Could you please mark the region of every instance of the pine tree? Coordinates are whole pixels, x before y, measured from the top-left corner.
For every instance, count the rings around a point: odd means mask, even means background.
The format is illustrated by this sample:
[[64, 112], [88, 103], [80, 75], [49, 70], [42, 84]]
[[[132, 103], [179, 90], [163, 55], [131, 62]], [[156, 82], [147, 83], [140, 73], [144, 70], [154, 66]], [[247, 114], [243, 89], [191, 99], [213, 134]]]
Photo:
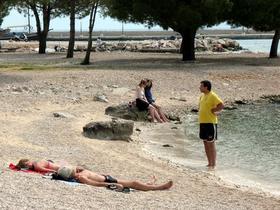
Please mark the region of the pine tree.
[[199, 28], [205, 26], [212, 26], [225, 20], [225, 16], [230, 10], [232, 5], [230, 0], [159, 0], [104, 0], [105, 8], [105, 14], [125, 22], [143, 23], [149, 26], [159, 25], [164, 29], [172, 29], [175, 31], [180, 33], [182, 37], [182, 42], [181, 51], [183, 55], [183, 60], [195, 60], [195, 45], [194, 47], [196, 33]]

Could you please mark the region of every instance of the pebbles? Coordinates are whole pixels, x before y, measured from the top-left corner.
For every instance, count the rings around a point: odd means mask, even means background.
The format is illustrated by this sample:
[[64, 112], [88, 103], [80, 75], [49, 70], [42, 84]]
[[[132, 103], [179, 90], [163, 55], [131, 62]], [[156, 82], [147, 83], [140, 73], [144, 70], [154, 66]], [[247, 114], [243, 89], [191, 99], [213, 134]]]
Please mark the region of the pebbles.
[[[248, 54], [245, 60], [236, 55], [200, 57], [195, 64], [184, 63], [180, 62], [180, 55], [161, 54], [117, 53], [95, 53], [96, 63], [89, 67], [88, 71], [81, 70], [79, 66], [72, 65], [71, 70], [58, 67], [68, 61], [61, 57], [57, 58], [52, 55], [21, 54], [5, 56], [5, 62], [16, 63], [29, 62], [33, 64], [38, 63], [51, 66], [50, 61], [57, 59], [55, 67], [58, 71], [49, 70], [39, 71], [11, 71], [5, 69], [0, 78], [0, 137], [1, 155], [0, 209], [147, 209], [210, 209], [277, 209], [279, 205], [279, 199], [264, 196], [247, 189], [243, 191], [226, 187], [222, 183], [217, 184], [215, 180], [204, 176], [197, 172], [179, 166], [175, 167], [162, 160], [152, 157], [142, 150], [146, 142], [153, 138], [154, 134], [143, 139], [142, 135], [147, 134], [147, 126], [155, 130], [162, 131], [162, 124], [136, 124], [137, 131], [131, 137], [135, 140], [130, 143], [118, 142], [93, 141], [84, 137], [81, 129], [84, 124], [92, 120], [108, 120], [110, 117], [104, 115], [105, 107], [133, 100], [135, 96], [129, 92], [125, 93], [122, 88], [134, 89], [142, 77], [148, 77], [154, 80], [153, 94], [164, 110], [178, 111], [191, 107], [196, 107], [200, 93], [198, 88], [201, 80], [208, 77], [213, 83], [213, 87], [222, 99], [232, 102], [239, 99], [257, 98], [261, 95], [279, 95], [279, 59], [272, 65], [266, 63], [268, 59], [262, 57], [252, 58]], [[153, 192], [141, 192], [137, 191], [129, 194], [119, 193], [101, 188], [84, 185], [72, 186], [60, 182], [44, 179], [39, 175], [7, 171], [8, 164], [24, 157], [36, 159], [49, 159], [66, 161], [74, 165], [83, 164], [92, 170], [102, 173], [108, 173], [122, 179], [136, 179], [146, 182], [150, 182], [150, 175], [155, 174], [159, 184], [169, 179], [174, 179], [174, 187], [167, 191]], [[51, 114], [59, 111], [65, 113], [71, 113], [76, 118], [58, 119]], [[110, 99], [108, 103], [97, 102], [92, 100], [97, 93], [102, 93]], [[177, 132], [181, 122], [175, 122], [176, 126], [170, 125], [167, 131]], [[170, 100], [172, 96], [185, 97], [186, 101]], [[258, 64], [258, 68], [246, 65], [249, 61]], [[160, 148], [169, 150], [176, 148], [175, 142], [168, 145], [175, 147]], [[74, 99], [78, 99], [79, 103], [74, 103]], [[84, 54], [77, 54], [78, 59]], [[242, 87], [242, 92], [236, 89]], [[108, 69], [112, 65], [114, 69]], [[215, 202], [212, 201], [215, 194]]]

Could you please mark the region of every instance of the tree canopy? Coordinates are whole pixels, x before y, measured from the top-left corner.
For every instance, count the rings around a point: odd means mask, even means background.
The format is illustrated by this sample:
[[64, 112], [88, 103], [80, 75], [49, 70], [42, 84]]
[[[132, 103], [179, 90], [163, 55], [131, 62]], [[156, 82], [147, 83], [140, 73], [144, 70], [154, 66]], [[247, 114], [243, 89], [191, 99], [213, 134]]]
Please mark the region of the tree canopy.
[[27, 9], [31, 9], [34, 15], [36, 22], [36, 26], [37, 32], [39, 39], [39, 52], [40, 54], [44, 54], [46, 49], [46, 43], [47, 37], [50, 27], [50, 22], [51, 18], [54, 18], [60, 16], [59, 10], [58, 9], [58, 5], [60, 1], [61, 0], [10, 0], [10, 2], [13, 2], [15, 7], [17, 8], [19, 12], [27, 14]]
[[194, 47], [194, 41], [196, 32], [200, 27], [207, 26], [212, 26], [226, 20], [225, 19], [226, 15], [230, 10], [232, 5], [230, 0], [172, 0], [174, 1], [166, 0], [157, 1], [159, 0], [104, 0], [105, 8], [105, 14], [125, 22], [144, 23], [148, 26], [159, 25], [164, 29], [168, 29], [170, 28], [181, 34], [183, 39], [182, 46], [183, 60], [195, 60]]
[[280, 1], [272, 0], [232, 0], [233, 6], [230, 14], [229, 23], [238, 25], [242, 25], [247, 27], [251, 27], [259, 31], [272, 31], [276, 29], [280, 28]]
[[9, 11], [11, 7], [10, 8], [10, 4], [9, 2], [4, 0], [0, 0], [0, 26], [2, 25], [4, 17], [6, 17], [9, 13]]
[[270, 57], [277, 57], [277, 51], [279, 38], [280, 28], [280, 1], [278, 0], [232, 0], [233, 4], [229, 19], [229, 23], [236, 25], [241, 25], [252, 28], [258, 31], [275, 31], [275, 36], [274, 36], [271, 48]]
[[57, 6], [59, 9], [61, 15], [68, 16], [70, 17], [70, 34], [67, 53], [67, 58], [73, 58], [74, 54], [75, 36], [75, 30], [76, 18], [82, 18], [90, 14], [91, 8], [91, 3], [95, 1], [93, 0], [60, 0]]

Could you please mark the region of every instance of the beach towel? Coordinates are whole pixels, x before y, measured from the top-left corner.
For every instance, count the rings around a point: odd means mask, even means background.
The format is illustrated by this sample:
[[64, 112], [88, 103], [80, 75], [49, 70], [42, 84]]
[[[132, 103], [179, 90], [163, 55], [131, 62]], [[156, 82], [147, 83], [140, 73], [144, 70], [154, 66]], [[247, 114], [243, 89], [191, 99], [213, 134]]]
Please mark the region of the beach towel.
[[42, 178], [48, 179], [61, 182], [69, 185], [76, 186], [81, 184], [79, 183], [74, 179], [69, 180], [57, 179], [55, 175], [54, 176], [55, 172], [54, 174], [50, 174], [42, 176]]
[[44, 175], [48, 173], [42, 172], [40, 172], [28, 169], [18, 169], [15, 167], [17, 166], [12, 163], [9, 164], [9, 169], [10, 169], [14, 171], [16, 171], [28, 173], [36, 173]]
[[[43, 175], [42, 179], [43, 178], [47, 178], [48, 179], [55, 180], [57, 179], [53, 179], [53, 178], [52, 174], [43, 172], [39, 172], [28, 169], [20, 169], [20, 170], [15, 167], [17, 166], [12, 163], [9, 164], [9, 169], [13, 170], [14, 171], [29, 173], [35, 173]], [[69, 181], [61, 180], [57, 180], [60, 181], [69, 185], [75, 186], [80, 184], [79, 183], [74, 181]]]

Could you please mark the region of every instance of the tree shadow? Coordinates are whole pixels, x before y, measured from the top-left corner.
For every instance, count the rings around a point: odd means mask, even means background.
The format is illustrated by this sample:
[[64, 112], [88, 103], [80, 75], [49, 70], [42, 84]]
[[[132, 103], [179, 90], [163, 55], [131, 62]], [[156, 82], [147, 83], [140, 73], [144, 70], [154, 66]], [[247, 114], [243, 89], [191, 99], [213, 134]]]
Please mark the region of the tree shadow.
[[101, 60], [97, 60], [92, 63], [89, 67], [93, 67], [95, 69], [107, 69], [130, 70], [170, 70], [181, 70], [186, 71], [195, 69], [197, 71], [204, 70], [223, 70], [230, 69], [238, 67], [246, 66], [259, 67], [280, 67], [280, 59], [270, 59], [263, 54], [262, 55], [254, 54], [228, 54], [206, 55], [199, 55], [195, 61], [187, 62], [182, 61], [180, 55], [173, 55], [175, 54], [167, 55], [162, 55], [156, 54], [153, 58], [153, 55], [142, 56], [139, 58], [131, 58], [123, 57], [116, 59], [109, 57]]
[[65, 53], [52, 53], [48, 54], [28, 53], [23, 53], [1, 54], [0, 60], [2, 64], [9, 64], [22, 65], [23, 69], [26, 65], [34, 70], [40, 65], [48, 68], [50, 67], [72, 69], [70, 68], [86, 70], [109, 70], [107, 69], [142, 71], [151, 70], [155, 71], [160, 70], [192, 71], [193, 70], [197, 71], [218, 70], [237, 69], [237, 67], [242, 67], [247, 66], [248, 68], [261, 67], [280, 67], [280, 58], [273, 59], [269, 59], [266, 54], [240, 53], [233, 53], [225, 54], [221, 53], [217, 54], [213, 54], [197, 53], [197, 58], [195, 61], [187, 62], [181, 61], [182, 57], [180, 54], [166, 53], [145, 53], [123, 52], [111, 52], [109, 53], [92, 53], [90, 65], [79, 65], [83, 59], [84, 53], [76, 53], [73, 59], [67, 59]]

